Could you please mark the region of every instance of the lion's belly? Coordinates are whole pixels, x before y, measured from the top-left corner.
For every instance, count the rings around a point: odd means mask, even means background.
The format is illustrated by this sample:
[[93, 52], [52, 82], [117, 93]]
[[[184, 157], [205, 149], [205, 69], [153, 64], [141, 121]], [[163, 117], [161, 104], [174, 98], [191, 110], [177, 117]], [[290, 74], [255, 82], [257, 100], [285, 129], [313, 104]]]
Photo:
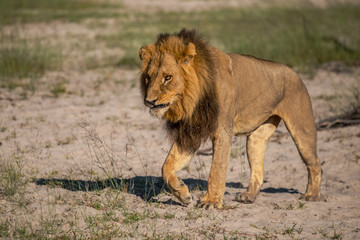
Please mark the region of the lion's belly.
[[249, 135], [257, 128], [269, 119], [273, 114], [271, 113], [263, 113], [254, 117], [256, 116], [246, 115], [248, 116], [241, 115], [237, 115], [234, 120], [233, 125], [233, 134], [236, 136], [245, 135]]

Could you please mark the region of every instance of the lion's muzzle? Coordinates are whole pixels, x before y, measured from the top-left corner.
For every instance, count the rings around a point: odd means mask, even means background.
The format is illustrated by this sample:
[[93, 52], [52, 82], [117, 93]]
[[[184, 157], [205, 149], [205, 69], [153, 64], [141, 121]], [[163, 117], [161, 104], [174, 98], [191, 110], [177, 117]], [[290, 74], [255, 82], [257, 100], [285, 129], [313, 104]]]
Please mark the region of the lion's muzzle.
[[157, 100], [158, 99], [152, 100], [154, 101], [150, 101], [146, 99], [144, 101], [144, 105], [150, 108], [154, 107]]
[[169, 103], [165, 104], [154, 105], [153, 107], [150, 108], [153, 109], [161, 109], [169, 106]]
[[149, 101], [145, 99], [144, 101], [144, 105], [148, 107], [149, 109], [150, 114], [154, 116], [154, 117], [161, 118], [163, 115], [168, 109], [170, 105], [170, 103], [160, 104], [156, 104], [156, 101], [158, 100], [150, 101]]
[[152, 101], [145, 100], [144, 102], [145, 106], [149, 107], [151, 109], [161, 109], [169, 106], [170, 104], [171, 103], [160, 104], [156, 104], [157, 99]]

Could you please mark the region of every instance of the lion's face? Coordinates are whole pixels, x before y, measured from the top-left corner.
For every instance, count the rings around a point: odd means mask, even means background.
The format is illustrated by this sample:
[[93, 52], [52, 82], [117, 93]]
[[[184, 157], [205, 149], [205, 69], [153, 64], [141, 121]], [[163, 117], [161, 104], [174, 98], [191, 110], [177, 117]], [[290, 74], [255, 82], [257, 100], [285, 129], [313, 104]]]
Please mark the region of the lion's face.
[[145, 82], [145, 86], [146, 88], [144, 98], [144, 103], [150, 110], [150, 114], [154, 116], [159, 118], [163, 118], [164, 114], [179, 101], [182, 93], [183, 85], [184, 80], [182, 76], [179, 72], [180, 70], [177, 62], [173, 55], [166, 53], [161, 56], [160, 57], [159, 61], [154, 61], [149, 64], [148, 68], [143, 77]]
[[177, 52], [159, 47], [154, 45], [148, 45], [140, 49], [139, 56], [142, 61], [141, 78], [141, 89], [144, 99], [145, 106], [149, 108], [150, 114], [158, 118], [170, 120], [175, 122], [184, 117], [184, 112], [187, 111], [186, 106], [187, 91], [189, 79], [189, 76], [196, 75], [192, 66], [193, 57], [195, 54], [195, 46], [190, 43], [186, 45], [179, 43], [178, 44], [183, 47]]

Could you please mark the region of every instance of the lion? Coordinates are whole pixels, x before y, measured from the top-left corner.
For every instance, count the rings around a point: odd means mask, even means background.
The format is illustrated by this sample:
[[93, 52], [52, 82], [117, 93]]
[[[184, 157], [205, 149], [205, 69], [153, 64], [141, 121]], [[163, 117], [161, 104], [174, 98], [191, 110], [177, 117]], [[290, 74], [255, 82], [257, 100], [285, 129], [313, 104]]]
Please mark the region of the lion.
[[247, 139], [246, 149], [251, 172], [250, 182], [246, 191], [236, 195], [235, 200], [245, 203], [253, 203], [263, 183], [264, 169], [264, 157], [267, 143], [282, 119], [283, 120], [295, 143], [302, 159], [306, 165], [308, 172], [308, 182], [306, 191], [302, 198], [308, 201], [320, 201], [321, 166], [317, 153], [317, 136], [310, 98], [305, 86], [297, 74], [290, 68], [281, 64], [251, 56], [232, 53], [227, 54], [209, 45], [202, 35], [195, 30], [183, 29], [175, 34], [161, 33], [154, 44], [149, 44], [140, 48], [139, 55], [142, 63], [140, 73], [140, 88], [144, 101], [144, 105], [149, 108], [150, 114], [164, 121], [165, 129], [173, 143], [170, 151], [162, 167], [162, 174], [164, 181], [174, 196], [184, 205], [191, 203], [192, 198], [187, 186], [177, 177], [176, 172], [184, 167], [191, 159], [202, 144], [209, 139], [212, 141], [213, 156], [208, 181], [208, 189], [198, 206], [208, 209], [223, 207], [223, 196], [225, 191], [226, 175], [233, 136], [246, 135]]

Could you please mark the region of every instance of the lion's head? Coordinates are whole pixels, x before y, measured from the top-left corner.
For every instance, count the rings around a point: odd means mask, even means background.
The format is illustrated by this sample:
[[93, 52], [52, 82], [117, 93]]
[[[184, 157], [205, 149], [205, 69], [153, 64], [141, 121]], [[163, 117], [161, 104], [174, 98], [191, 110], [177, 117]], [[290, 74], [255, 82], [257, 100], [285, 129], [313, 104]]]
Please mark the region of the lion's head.
[[204, 94], [204, 77], [207, 77], [209, 71], [208, 66], [205, 62], [204, 55], [205, 41], [196, 35], [196, 31], [188, 31], [184, 29], [178, 33], [172, 35], [168, 34], [160, 34], [155, 44], [150, 44], [141, 48], [139, 54], [142, 63], [141, 72], [141, 89], [144, 99], [144, 104], [149, 108], [152, 115], [165, 120], [176, 122], [191, 117], [199, 100]]
[[200, 144], [208, 138], [214, 131], [217, 125], [218, 105], [216, 91], [216, 85], [214, 82], [215, 69], [212, 55], [211, 48], [203, 38], [194, 30], [189, 30], [183, 29], [179, 33], [169, 34], [160, 34], [155, 44], [150, 44], [143, 47], [139, 50], [139, 55], [142, 62], [140, 84], [145, 106], [149, 108], [152, 115], [165, 120], [166, 129], [170, 135], [177, 143], [179, 147], [191, 151], [196, 151]]

